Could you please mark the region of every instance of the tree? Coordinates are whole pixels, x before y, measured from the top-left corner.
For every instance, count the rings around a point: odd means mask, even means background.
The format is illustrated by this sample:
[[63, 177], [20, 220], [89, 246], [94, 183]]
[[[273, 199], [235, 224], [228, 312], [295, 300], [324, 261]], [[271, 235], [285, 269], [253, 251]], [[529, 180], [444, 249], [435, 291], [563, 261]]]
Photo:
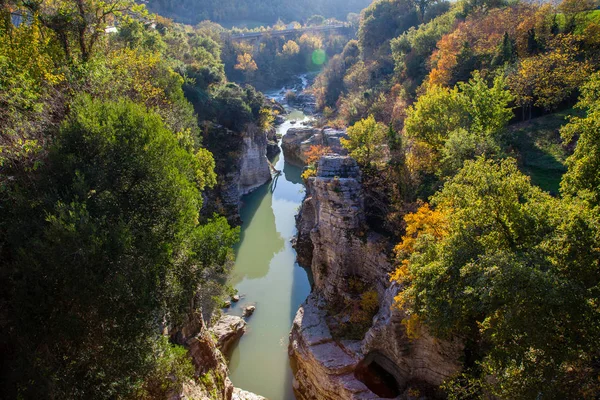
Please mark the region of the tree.
[[321, 15], [313, 15], [308, 19], [306, 24], [309, 26], [319, 26], [324, 24], [325, 22], [325, 17], [324, 17]]
[[494, 138], [501, 132], [513, 115], [509, 105], [512, 100], [510, 92], [505, 89], [505, 81], [501, 76], [495, 77], [494, 84], [490, 87], [477, 71], [467, 83], [461, 82], [452, 89], [436, 86], [429, 87], [426, 93], [420, 97], [416, 103], [408, 109], [405, 127], [407, 134], [412, 137], [425, 142], [434, 149], [440, 149], [445, 143], [450, 133], [459, 129], [463, 129], [484, 137], [490, 137]]
[[287, 56], [287, 57], [291, 57], [298, 54], [300, 52], [300, 48], [296, 42], [292, 40], [288, 40], [283, 46], [282, 50], [283, 54]]
[[423, 23], [425, 18], [425, 15], [428, 9], [438, 3], [439, 3], [439, 0], [412, 0], [414, 7], [418, 10], [421, 23]]
[[161, 325], [179, 327], [186, 316], [209, 303], [201, 304], [193, 300], [202, 287], [224, 280], [238, 231], [230, 228], [223, 217], [199, 224], [199, 211], [202, 206], [202, 189], [215, 184], [214, 161], [209, 151], [188, 149], [180, 144], [176, 136], [166, 128], [157, 114], [129, 101], [105, 102], [84, 96], [75, 100], [50, 153], [50, 165], [14, 198], [11, 209], [1, 208], [3, 282], [7, 282], [3, 314], [12, 328], [2, 340], [3, 363], [9, 363], [14, 372], [9, 376], [6, 388], [25, 397], [88, 398], [127, 398], [142, 394], [139, 389], [152, 377], [160, 377], [167, 386], [181, 384], [186, 377], [166, 376], [173, 371], [165, 365], [183, 360], [162, 344]]
[[372, 115], [367, 118], [359, 121], [348, 129], [347, 133], [349, 138], [341, 140], [342, 145], [348, 150], [350, 155], [354, 158], [361, 167], [368, 168], [381, 159], [384, 153], [383, 147], [386, 142], [387, 127], [380, 123], [376, 122]]
[[54, 31], [64, 51], [66, 57], [69, 62], [73, 62], [77, 49], [77, 55], [83, 62], [87, 62], [92, 55], [96, 44], [104, 33], [105, 29], [111, 21], [124, 17], [129, 13], [143, 16], [147, 15], [144, 5], [137, 5], [133, 0], [109, 0], [105, 1], [93, 0], [61, 0], [51, 2], [40, 0], [23, 1], [24, 6], [39, 18], [43, 25]]
[[548, 111], [554, 110], [564, 101], [570, 98], [577, 89], [591, 73], [592, 67], [589, 62], [580, 60], [579, 54], [580, 48], [577, 37], [570, 35], [560, 35], [551, 41], [548, 52], [521, 60], [519, 67], [517, 72], [509, 76], [508, 83], [516, 97], [517, 103], [523, 110], [523, 120], [527, 117], [528, 110], [530, 119], [532, 105]]
[[576, 139], [577, 143], [574, 153], [567, 160], [568, 171], [564, 176], [561, 185], [562, 194], [573, 196], [577, 195], [587, 200], [594, 206], [600, 206], [600, 78], [600, 74], [596, 72], [582, 88], [582, 93], [577, 107], [587, 111], [586, 117], [572, 117], [569, 123], [561, 131], [564, 140], [568, 143]]
[[400, 264], [394, 278], [400, 281], [405, 289], [397, 296], [402, 307], [439, 337], [462, 335], [473, 359], [467, 362], [467, 372], [484, 392], [478, 395], [517, 399], [530, 399], [541, 395], [553, 398], [594, 398], [600, 389], [594, 377], [597, 372], [593, 364], [599, 353], [600, 330], [596, 322], [600, 316], [596, 306], [600, 276], [598, 214], [581, 202], [555, 199], [530, 184], [529, 178], [519, 172], [515, 160], [493, 161], [481, 158], [465, 162], [465, 167], [432, 198], [433, 209], [426, 207], [406, 217], [407, 233], [397, 250]]

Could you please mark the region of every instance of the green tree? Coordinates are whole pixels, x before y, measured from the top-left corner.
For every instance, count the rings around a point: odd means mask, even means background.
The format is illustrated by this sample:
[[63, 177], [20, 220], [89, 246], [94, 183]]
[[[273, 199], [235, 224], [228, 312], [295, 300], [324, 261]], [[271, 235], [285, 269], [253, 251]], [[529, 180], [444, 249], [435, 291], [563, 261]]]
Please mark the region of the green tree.
[[359, 121], [348, 129], [347, 133], [349, 138], [347, 139], [341, 139], [342, 145], [348, 150], [350, 155], [354, 158], [361, 167], [368, 168], [381, 159], [384, 154], [384, 146], [387, 140], [387, 127], [384, 125], [375, 121], [372, 115], [367, 118]]
[[501, 76], [496, 77], [491, 88], [477, 71], [475, 72], [472, 79], [465, 83], [461, 82], [452, 89], [439, 86], [429, 87], [426, 93], [420, 97], [416, 103], [408, 109], [405, 125], [407, 134], [430, 145], [434, 150], [442, 148], [451, 132], [461, 129], [469, 131], [483, 138], [487, 137], [496, 139], [513, 115], [512, 111], [509, 105], [513, 98], [509, 91], [505, 89], [506, 84]]
[[[173, 371], [189, 371], [181, 357], [161, 344], [161, 326], [178, 327], [187, 314], [202, 306], [193, 300], [203, 287], [224, 281], [237, 231], [230, 228], [222, 217], [200, 224], [199, 211], [202, 206], [202, 189], [215, 184], [213, 156], [204, 149], [194, 150], [182, 147], [174, 134], [166, 128], [157, 114], [129, 101], [105, 102], [84, 97], [76, 99], [51, 151], [49, 165], [39, 177], [29, 177], [36, 182], [14, 192], [12, 208], [1, 207], [3, 282], [8, 282], [5, 304], [12, 329], [3, 339], [4, 348], [12, 349], [4, 361], [15, 369], [6, 385], [27, 398], [129, 398], [139, 394], [150, 378], [167, 384]], [[183, 378], [175, 377], [174, 384], [181, 384]], [[164, 367], [171, 362], [174, 369]]]
[[570, 142], [577, 138], [577, 143], [574, 153], [567, 160], [568, 171], [563, 178], [561, 185], [562, 192], [571, 196], [578, 195], [587, 200], [594, 206], [600, 206], [600, 73], [595, 73], [582, 88], [582, 93], [577, 107], [587, 111], [587, 115], [583, 117], [572, 117], [569, 123], [560, 131], [566, 142]]
[[103, 37], [105, 29], [111, 21], [125, 17], [129, 14], [147, 15], [144, 5], [137, 5], [133, 0], [108, 0], [104, 1], [94, 0], [61, 0], [55, 1], [33, 0], [23, 2], [23, 6], [38, 17], [42, 24], [53, 31], [62, 47], [68, 61], [73, 62], [75, 57], [79, 57], [83, 62], [87, 62], [90, 58], [98, 41]]
[[325, 22], [325, 17], [324, 17], [321, 15], [314, 15], [309, 18], [308, 19], [306, 24], [309, 26], [319, 26], [324, 24]]
[[[529, 399], [540, 397], [573, 399], [580, 398], [594, 398], [600, 391], [593, 364], [600, 351], [600, 330], [597, 322], [600, 315], [596, 306], [600, 279], [599, 214], [579, 201], [566, 201], [553, 198], [532, 185], [527, 177], [520, 173], [514, 160], [495, 162], [480, 158], [466, 163], [464, 167], [431, 201], [442, 216], [435, 224], [422, 231], [415, 230], [399, 247], [402, 264], [396, 277], [402, 279], [405, 289], [398, 298], [413, 315], [437, 335], [447, 337], [458, 334], [465, 337], [469, 352], [473, 355], [468, 373], [486, 393], [500, 398]], [[458, 380], [452, 390], [459, 392], [464, 388]]]

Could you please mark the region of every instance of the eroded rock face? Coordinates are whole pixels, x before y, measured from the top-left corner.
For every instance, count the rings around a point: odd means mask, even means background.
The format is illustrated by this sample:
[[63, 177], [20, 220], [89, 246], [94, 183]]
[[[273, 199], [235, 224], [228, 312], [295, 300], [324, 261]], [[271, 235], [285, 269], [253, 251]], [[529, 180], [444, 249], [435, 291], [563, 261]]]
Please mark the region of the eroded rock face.
[[344, 155], [348, 152], [341, 146], [340, 138], [347, 138], [346, 130], [336, 130], [328, 128], [323, 129], [308, 127], [301, 128], [293, 128], [289, 129], [282, 139], [282, 149], [286, 158], [286, 161], [298, 166], [304, 166], [307, 164], [306, 159], [306, 152], [313, 146], [321, 145], [331, 147], [332, 153]]
[[463, 346], [460, 340], [456, 339], [449, 341], [438, 340], [429, 334], [424, 326], [420, 328], [413, 338], [409, 338], [402, 320], [406, 317], [401, 309], [394, 305], [394, 298], [400, 289], [395, 283], [386, 290], [379, 313], [374, 317], [374, 323], [372, 327], [367, 333], [361, 345], [362, 353], [366, 355], [375, 352], [392, 361], [395, 365], [388, 370], [393, 374], [401, 388], [406, 389], [413, 382], [422, 382], [433, 387], [439, 386], [448, 378], [460, 371], [462, 364], [458, 361], [463, 353]]
[[[427, 398], [436, 398], [436, 387], [461, 369], [462, 346], [459, 340], [441, 341], [434, 338], [423, 328], [415, 338], [409, 338], [402, 322], [406, 315], [393, 304], [400, 287], [389, 282], [389, 275], [394, 269], [391, 259], [392, 242], [382, 236], [368, 231], [365, 224], [364, 201], [359, 168], [349, 156], [324, 156], [319, 162], [317, 173], [307, 184], [307, 193], [298, 218], [298, 234], [295, 245], [301, 265], [311, 268], [314, 281], [313, 293], [297, 313], [290, 337], [290, 355], [295, 365], [294, 386], [299, 399], [368, 399], [383, 398], [375, 393], [379, 388], [377, 380], [388, 379], [389, 393], [397, 393], [390, 398], [408, 399], [408, 391], [418, 389]], [[373, 318], [372, 324], [361, 341], [332, 340], [328, 323], [333, 306], [349, 298], [347, 282], [351, 279], [368, 284], [378, 294], [379, 310]], [[368, 382], [362, 371], [372, 368], [383, 373]]]
[[[226, 360], [221, 349], [227, 350], [227, 346], [231, 346], [244, 332], [246, 324], [240, 317], [222, 318], [216, 326], [208, 329], [204, 323], [200, 312], [190, 317], [183, 327], [172, 335], [171, 339], [175, 342], [186, 347], [195, 369], [195, 378], [183, 384], [181, 391], [169, 395], [168, 400], [267, 400], [263, 397], [234, 387], [230, 379]], [[213, 335], [217, 336], [218, 340], [213, 339]]]
[[186, 399], [202, 399], [231, 400], [234, 387], [228, 376], [229, 371], [224, 357], [218, 348], [211, 334], [205, 325], [200, 314], [196, 314], [190, 318], [183, 328], [175, 334], [174, 340], [187, 348], [196, 372], [195, 379], [185, 384], [181, 392], [172, 394], [169, 400]]
[[294, 320], [290, 335], [289, 352], [294, 373], [294, 390], [299, 400], [371, 399], [378, 398], [361, 382], [354, 377], [354, 370], [361, 358], [359, 341], [348, 341], [344, 343], [335, 343], [325, 320], [326, 312], [326, 303], [324, 298], [316, 293], [312, 293], [299, 309]]
[[267, 400], [266, 398], [255, 394], [238, 388], [234, 388], [233, 394], [232, 396], [232, 400]]
[[232, 347], [240, 338], [245, 333], [246, 323], [241, 317], [230, 315], [223, 315], [209, 330], [216, 336], [218, 349], [224, 354], [228, 354]]
[[267, 132], [262, 131], [253, 125], [249, 125], [243, 137], [242, 155], [239, 164], [239, 180], [238, 184], [240, 196], [247, 194], [267, 182], [271, 179], [271, 174], [269, 164], [267, 157]]
[[271, 132], [262, 130], [253, 124], [249, 124], [243, 133], [237, 133], [218, 126], [212, 126], [209, 131], [207, 146], [215, 156], [216, 164], [216, 171], [218, 175], [218, 186], [204, 193], [207, 197], [203, 211], [209, 218], [215, 212], [226, 215], [232, 224], [240, 224], [239, 213], [241, 196], [251, 192], [271, 180], [271, 172], [267, 152], [272, 143], [267, 137]]

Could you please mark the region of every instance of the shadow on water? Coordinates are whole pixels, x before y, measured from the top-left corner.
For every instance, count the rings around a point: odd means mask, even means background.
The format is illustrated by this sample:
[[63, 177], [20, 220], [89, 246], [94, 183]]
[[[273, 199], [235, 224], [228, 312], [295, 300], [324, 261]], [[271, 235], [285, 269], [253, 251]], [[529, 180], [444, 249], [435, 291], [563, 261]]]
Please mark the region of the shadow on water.
[[292, 183], [297, 184], [302, 184], [303, 182], [301, 177], [302, 171], [304, 169], [301, 168], [285, 162], [284, 167], [284, 173], [286, 180]]
[[[244, 304], [256, 304], [256, 312], [249, 318], [247, 331], [231, 354], [229, 366], [231, 379], [234, 385], [274, 400], [294, 400], [291, 369], [287, 352], [289, 332], [298, 308], [310, 293], [310, 285], [307, 272], [296, 263], [296, 253], [290, 241], [296, 234], [295, 217], [304, 197], [301, 175], [302, 169], [286, 163], [282, 154], [274, 160], [275, 168], [283, 172], [277, 178], [245, 197], [241, 215], [243, 221], [241, 240], [236, 249], [236, 261], [231, 282], [243, 298], [229, 310], [230, 314], [241, 315]], [[279, 127], [279, 133], [283, 133], [292, 125], [288, 123]], [[305, 116], [295, 111], [294, 119], [302, 120]]]
[[243, 206], [240, 214], [243, 222], [239, 242], [235, 248], [236, 263], [244, 263], [247, 267], [236, 268], [230, 282], [234, 286], [245, 278], [254, 279], [265, 276], [269, 270], [269, 263], [264, 261], [270, 259], [284, 248], [286, 242], [277, 231], [275, 227], [275, 216], [272, 209], [272, 198], [269, 194], [269, 185], [264, 185], [243, 198]]

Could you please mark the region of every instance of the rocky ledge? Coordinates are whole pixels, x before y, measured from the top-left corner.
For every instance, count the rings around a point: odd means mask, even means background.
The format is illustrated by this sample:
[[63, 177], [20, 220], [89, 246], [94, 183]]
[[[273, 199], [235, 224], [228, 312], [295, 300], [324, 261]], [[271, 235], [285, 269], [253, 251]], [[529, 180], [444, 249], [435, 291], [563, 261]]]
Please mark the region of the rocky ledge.
[[323, 297], [313, 292], [298, 311], [294, 320], [289, 341], [289, 353], [294, 374], [294, 389], [298, 399], [303, 400], [373, 399], [378, 397], [369, 390], [367, 386], [355, 378], [354, 371], [361, 358], [359, 341], [346, 341], [338, 344], [333, 339], [325, 319], [326, 315], [325, 309], [326, 303]]
[[230, 315], [223, 315], [210, 329], [211, 333], [215, 335], [217, 342], [217, 347], [222, 353], [227, 355], [234, 345], [241, 337], [245, 333], [246, 327], [246, 322], [241, 317]]
[[263, 397], [234, 387], [229, 377], [229, 371], [222, 350], [227, 350], [244, 332], [246, 324], [241, 318], [228, 316], [221, 318], [217, 324], [209, 329], [204, 323], [202, 317], [199, 313], [190, 317], [187, 323], [179, 330], [172, 334], [171, 340], [186, 347], [195, 369], [195, 378], [183, 384], [182, 390], [169, 395], [168, 400], [267, 400]]
[[331, 148], [332, 153], [344, 155], [348, 152], [341, 146], [340, 138], [347, 138], [346, 130], [337, 130], [329, 128], [322, 129], [309, 127], [304, 127], [300, 128], [290, 128], [283, 137], [281, 146], [287, 162], [299, 166], [306, 166], [306, 152], [313, 146], [326, 146]]
[[244, 390], [238, 388], [234, 388], [232, 399], [233, 400], [267, 400], [266, 398]]
[[[369, 231], [365, 223], [364, 204], [360, 170], [353, 159], [347, 156], [327, 155], [319, 161], [316, 176], [308, 179], [307, 194], [297, 218], [298, 234], [295, 245], [299, 263], [311, 269], [314, 280], [313, 292], [297, 313], [290, 336], [289, 352], [294, 368], [294, 388], [300, 400], [359, 399], [394, 398], [406, 400], [418, 392], [418, 398], [434, 399], [440, 396], [437, 389], [442, 382], [460, 370], [463, 347], [459, 339], [447, 341], [439, 340], [428, 334], [424, 327], [409, 335], [403, 322], [406, 318], [405, 312], [395, 305], [394, 298], [402, 288], [390, 283], [389, 275], [393, 270], [391, 250], [393, 246], [389, 239]], [[367, 292], [377, 299], [376, 310], [363, 321], [364, 329], [349, 335], [338, 329], [342, 323], [354, 329], [351, 315], [347, 317], [349, 322], [339, 318], [339, 309], [354, 309], [356, 297]], [[358, 340], [343, 340], [347, 336]]]

